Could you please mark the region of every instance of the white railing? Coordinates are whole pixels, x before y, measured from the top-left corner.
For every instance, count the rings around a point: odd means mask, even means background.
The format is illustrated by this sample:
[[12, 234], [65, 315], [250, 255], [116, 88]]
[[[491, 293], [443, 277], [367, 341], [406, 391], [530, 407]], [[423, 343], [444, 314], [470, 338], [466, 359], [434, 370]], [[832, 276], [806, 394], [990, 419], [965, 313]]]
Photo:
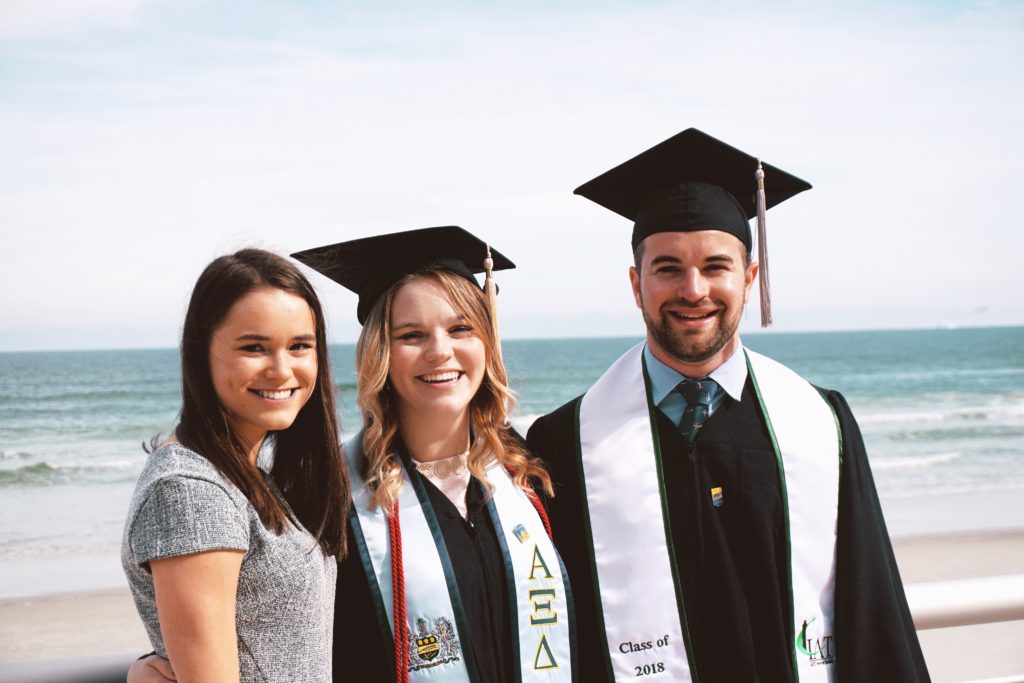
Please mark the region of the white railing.
[[906, 585], [905, 590], [916, 628], [920, 630], [1019, 620], [1024, 620], [1024, 574], [1009, 575], [922, 583]]
[[[935, 629], [1009, 621], [1024, 620], [1024, 574], [1017, 574], [966, 579], [909, 584], [904, 587], [915, 625], [918, 630]], [[971, 683], [1024, 683], [1024, 673], [1015, 675], [974, 681]]]
[[[921, 630], [1020, 620], [1024, 620], [1024, 574], [958, 580], [908, 584], [905, 589], [916, 628]], [[104, 683], [124, 680], [125, 673], [133, 657], [125, 655], [42, 662], [0, 663], [0, 679], [8, 683], [33, 683], [44, 681], [66, 683]], [[972, 683], [1024, 683], [1024, 674], [975, 681]]]

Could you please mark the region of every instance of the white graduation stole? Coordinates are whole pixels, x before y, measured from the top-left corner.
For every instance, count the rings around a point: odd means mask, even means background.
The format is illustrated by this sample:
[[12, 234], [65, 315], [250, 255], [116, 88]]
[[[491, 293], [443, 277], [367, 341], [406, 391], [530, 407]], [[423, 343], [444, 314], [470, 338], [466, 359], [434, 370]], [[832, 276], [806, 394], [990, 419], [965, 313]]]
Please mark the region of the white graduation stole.
[[836, 542], [841, 446], [839, 427], [830, 406], [814, 387], [787, 367], [765, 356], [748, 350], [747, 357], [755, 391], [762, 407], [782, 473], [784, 511], [786, 515], [796, 660], [799, 681], [832, 681], [836, 652], [834, 633], [835, 550]]
[[[690, 681], [691, 677], [683, 595], [679, 587], [665, 506], [656, 421], [645, 382], [641, 342], [618, 359], [580, 400], [578, 418], [581, 468], [603, 624], [607, 642], [607, 658], [617, 681], [636, 680]], [[749, 365], [779, 461], [787, 519], [787, 538], [792, 549], [790, 564], [795, 625], [793, 638], [797, 672], [801, 681], [829, 681], [835, 654], [833, 631], [834, 550], [838, 500], [839, 444], [837, 427], [830, 408], [811, 385], [787, 368], [758, 354], [748, 353]], [[794, 502], [786, 494], [789, 489], [800, 493]]]
[[[512, 652], [518, 656], [522, 681], [567, 682], [572, 681], [568, 584], [559, 558], [532, 503], [496, 462], [485, 472], [495, 491], [488, 504], [504, 555], [507, 573], [510, 569], [509, 588], [519, 639]], [[409, 642], [409, 681], [464, 682], [471, 681], [465, 662], [470, 644], [464, 610], [443, 538], [429, 504], [426, 511], [407, 471], [402, 468], [403, 485], [399, 496]], [[391, 558], [387, 517], [380, 508], [370, 510], [370, 496], [361, 478], [357, 464], [362, 452], [362, 431], [345, 444], [353, 495], [352, 535], [374, 592], [387, 616], [386, 633], [394, 634]]]
[[579, 410], [580, 455], [600, 603], [611, 668], [617, 681], [641, 680], [691, 681], [681, 612], [677, 607], [681, 594], [677, 593], [661, 494], [661, 475], [655, 450], [657, 442], [644, 379], [641, 343], [617, 360], [581, 399]]

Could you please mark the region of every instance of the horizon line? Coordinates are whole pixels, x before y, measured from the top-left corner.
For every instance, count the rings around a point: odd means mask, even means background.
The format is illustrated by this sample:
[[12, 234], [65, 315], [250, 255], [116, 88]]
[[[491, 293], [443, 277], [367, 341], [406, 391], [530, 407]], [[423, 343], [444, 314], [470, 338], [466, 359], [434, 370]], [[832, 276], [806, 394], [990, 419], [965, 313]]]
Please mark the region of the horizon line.
[[[859, 333], [940, 331], [953, 332], [961, 330], [1004, 329], [1024, 328], [1023, 323], [1006, 323], [1008, 324], [965, 325], [939, 325], [908, 327], [848, 328], [790, 330], [758, 329], [742, 332], [741, 337], [750, 336], [800, 334], [840, 334]], [[0, 349], [0, 354], [15, 353], [45, 353], [109, 351], [153, 351], [178, 350], [178, 345], [165, 346], [122, 346], [74, 348], [46, 348], [26, 349], [22, 348]], [[501, 341], [572, 341], [591, 340], [636, 339], [643, 337], [643, 333], [629, 334], [535, 337], [537, 336], [513, 336], [503, 337]], [[328, 346], [356, 345], [354, 341], [329, 341]]]

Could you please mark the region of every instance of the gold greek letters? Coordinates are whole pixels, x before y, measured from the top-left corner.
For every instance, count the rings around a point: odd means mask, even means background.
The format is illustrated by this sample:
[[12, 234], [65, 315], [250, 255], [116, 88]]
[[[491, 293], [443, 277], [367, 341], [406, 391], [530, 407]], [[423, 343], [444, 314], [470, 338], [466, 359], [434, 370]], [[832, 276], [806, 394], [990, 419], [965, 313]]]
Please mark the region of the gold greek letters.
[[552, 603], [556, 598], [556, 590], [553, 588], [545, 589], [531, 589], [528, 594], [529, 598], [533, 604], [533, 611], [530, 617], [530, 623], [535, 626], [539, 625], [552, 624], [558, 623], [558, 614], [552, 608]]
[[547, 640], [546, 635], [542, 635], [535, 656], [533, 666], [534, 670], [538, 670], [557, 669], [559, 666], [550, 647]]
[[535, 574], [538, 569], [542, 570], [543, 574], [542, 578], [549, 579], [553, 578], [548, 566], [540, 552], [538, 546], [534, 543], [533, 557], [529, 577], [530, 580], [535, 580]]

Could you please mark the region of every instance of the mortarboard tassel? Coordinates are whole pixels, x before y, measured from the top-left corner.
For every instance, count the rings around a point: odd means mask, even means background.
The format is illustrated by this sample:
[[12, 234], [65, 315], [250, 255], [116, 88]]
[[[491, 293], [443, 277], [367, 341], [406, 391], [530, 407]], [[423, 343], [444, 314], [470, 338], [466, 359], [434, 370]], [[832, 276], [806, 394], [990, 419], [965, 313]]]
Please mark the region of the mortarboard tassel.
[[497, 292], [497, 286], [493, 278], [492, 272], [493, 268], [493, 262], [489, 245], [487, 247], [487, 255], [484, 261], [485, 277], [484, 291], [490, 311], [493, 337], [495, 341], [495, 347], [499, 362], [503, 362], [501, 356], [500, 340], [497, 313], [497, 304], [496, 300]]
[[770, 286], [769, 281], [769, 269], [766, 236], [766, 199], [764, 187], [764, 172], [759, 158], [755, 176], [757, 183], [756, 204], [759, 275], [759, 290], [761, 321], [761, 328], [769, 327], [772, 323]]

